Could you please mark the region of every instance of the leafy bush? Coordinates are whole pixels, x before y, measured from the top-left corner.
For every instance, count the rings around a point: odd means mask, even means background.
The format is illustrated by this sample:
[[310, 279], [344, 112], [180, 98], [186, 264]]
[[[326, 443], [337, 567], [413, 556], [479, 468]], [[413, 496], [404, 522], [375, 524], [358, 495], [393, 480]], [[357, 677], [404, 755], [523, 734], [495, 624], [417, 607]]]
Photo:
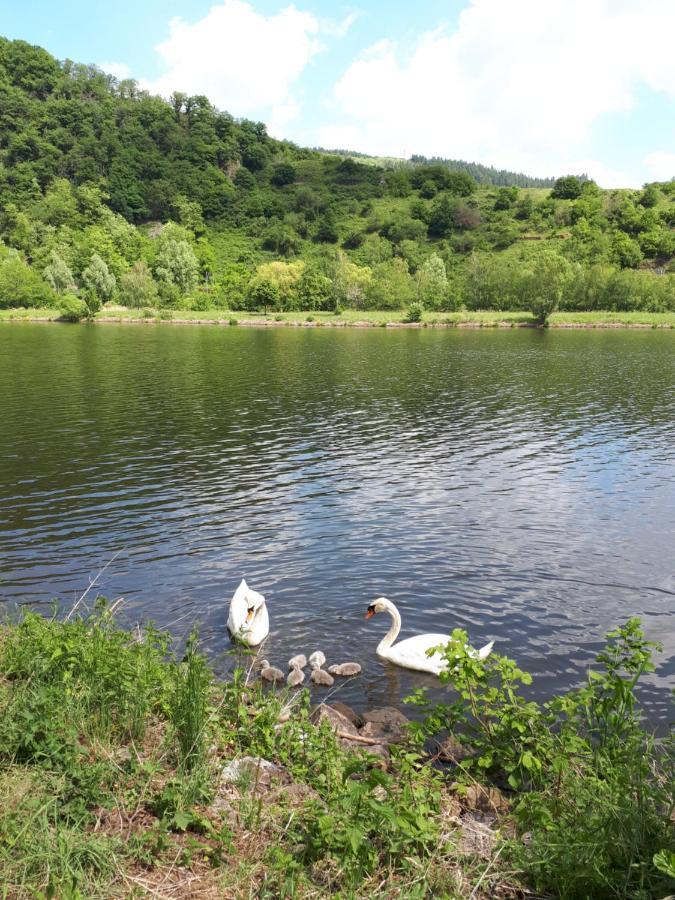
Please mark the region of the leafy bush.
[[90, 315], [90, 311], [86, 302], [73, 294], [67, 293], [60, 300], [58, 306], [62, 319], [71, 322], [78, 322]]
[[4, 259], [0, 259], [0, 308], [54, 306], [57, 301], [56, 295], [49, 285], [14, 252]]
[[657, 645], [646, 640], [637, 618], [609, 634], [606, 648], [596, 657], [600, 668], [589, 672], [587, 684], [541, 705], [524, 697], [519, 689], [533, 680], [511, 660], [496, 653], [481, 661], [468, 650], [466, 633], [456, 629], [449, 644], [441, 650], [449, 669], [440, 679], [454, 686], [458, 699], [429, 711], [425, 728], [433, 733], [443, 726], [460, 735], [473, 754], [458, 765], [468, 779], [490, 777], [519, 791], [515, 812], [520, 829], [531, 836], [527, 843], [517, 842], [509, 848], [514, 862], [528, 873], [537, 889], [564, 898], [661, 896], [668, 890], [654, 857], [664, 862], [675, 848], [675, 835], [668, 819], [675, 807], [675, 743], [658, 743], [642, 724], [635, 693], [640, 676], [653, 670], [652, 654]]
[[404, 321], [408, 323], [418, 323], [423, 320], [424, 308], [420, 302], [414, 301], [408, 308]]

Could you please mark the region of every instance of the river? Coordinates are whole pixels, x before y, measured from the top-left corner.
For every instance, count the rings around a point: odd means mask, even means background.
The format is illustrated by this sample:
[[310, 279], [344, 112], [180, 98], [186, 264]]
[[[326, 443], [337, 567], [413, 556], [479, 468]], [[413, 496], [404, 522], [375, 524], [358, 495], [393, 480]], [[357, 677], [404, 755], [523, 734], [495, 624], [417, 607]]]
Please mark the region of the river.
[[359, 707], [398, 703], [412, 687], [435, 684], [433, 677], [404, 672], [375, 658], [375, 645], [390, 623], [381, 616], [364, 621], [365, 608], [379, 594], [396, 602], [403, 617], [402, 635], [464, 627], [476, 645], [490, 640], [533, 674], [538, 697], [578, 682], [602, 644], [603, 633], [635, 614], [642, 618], [648, 635], [665, 645], [643, 695], [654, 718], [667, 716], [668, 691], [675, 686], [675, 334], [660, 331], [418, 330], [281, 328], [268, 330], [201, 326], [1, 324], [0, 328], [0, 599], [10, 613], [23, 603], [47, 611], [52, 600], [68, 607], [112, 556], [97, 588], [109, 598], [125, 597], [118, 614], [125, 625], [148, 617], [182, 637], [195, 624], [217, 669], [225, 673], [234, 663], [225, 626], [228, 601], [242, 576], [267, 597], [272, 627], [265, 655], [278, 666], [295, 653], [323, 649], [330, 663], [355, 659], [365, 667], [361, 677], [341, 682], [335, 697]]

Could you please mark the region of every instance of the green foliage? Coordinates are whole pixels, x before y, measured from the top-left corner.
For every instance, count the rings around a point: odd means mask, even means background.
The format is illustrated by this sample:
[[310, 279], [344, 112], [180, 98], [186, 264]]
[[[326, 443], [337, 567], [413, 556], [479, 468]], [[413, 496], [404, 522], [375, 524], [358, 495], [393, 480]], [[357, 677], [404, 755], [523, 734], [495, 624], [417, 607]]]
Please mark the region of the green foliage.
[[652, 654], [657, 645], [646, 640], [637, 619], [631, 619], [621, 628], [609, 633], [607, 647], [597, 656], [598, 669], [589, 672], [587, 683], [542, 705], [523, 696], [520, 685], [529, 685], [532, 679], [511, 660], [495, 653], [481, 661], [469, 650], [465, 633], [458, 629], [442, 652], [449, 669], [440, 679], [453, 685], [458, 699], [430, 711], [425, 727], [431, 732], [443, 727], [459, 732], [471, 755], [460, 763], [458, 772], [481, 779], [490, 776], [520, 791], [515, 809], [519, 828], [531, 836], [527, 843], [518, 840], [510, 849], [511, 857], [531, 878], [537, 890], [565, 898], [657, 896], [666, 889], [654, 855], [662, 863], [675, 846], [675, 838], [667, 818], [675, 807], [675, 763], [672, 746], [658, 745], [642, 725], [635, 692], [640, 676], [653, 670]]
[[[467, 649], [466, 634], [458, 629], [441, 652], [450, 666], [441, 680], [455, 689], [447, 703], [426, 708], [425, 722], [409, 726], [410, 740], [392, 749], [387, 769], [365, 750], [346, 752], [329, 726], [311, 724], [309, 692], [297, 694], [286, 719], [286, 692], [265, 691], [239, 668], [222, 684], [212, 677], [193, 634], [176, 662], [168, 636], [147, 626], [130, 634], [115, 626], [112, 609], [100, 600], [92, 613], [74, 610], [57, 621], [30, 613], [0, 631], [0, 866], [7, 896], [111, 897], [140, 871], [159, 884], [180, 866], [196, 876], [211, 873], [220, 894], [248, 893], [255, 880], [271, 896], [396, 896], [417, 898], [493, 891], [500, 878], [506, 891], [577, 900], [589, 897], [665, 897], [673, 888], [675, 840], [670, 819], [675, 805], [675, 748], [671, 737], [657, 743], [644, 729], [635, 693], [642, 675], [653, 670], [652, 650], [636, 619], [611, 634], [585, 684], [542, 704], [527, 697], [531, 678], [511, 660], [495, 654], [481, 661]], [[499, 844], [489, 861], [458, 855], [459, 826], [443, 812], [451, 781], [459, 796], [468, 786], [493, 782], [508, 786], [511, 812], [498, 833]], [[255, 776], [245, 775], [232, 791], [218, 792], [222, 764], [244, 756], [262, 757], [286, 768], [299, 791], [289, 797], [275, 786], [263, 803]], [[459, 736], [469, 754], [449, 772], [434, 767], [422, 749], [424, 737], [447, 729]], [[241, 831], [236, 841], [225, 820]]]
[[49, 264], [43, 269], [43, 276], [49, 285], [56, 294], [63, 294], [67, 291], [71, 291], [75, 288], [75, 284], [72, 272], [65, 262], [56, 250], [52, 250], [50, 254], [50, 259]]
[[0, 256], [0, 308], [54, 306], [57, 300], [54, 292], [48, 284], [15, 253], [9, 253], [4, 259]]
[[247, 292], [247, 305], [250, 310], [262, 310], [266, 312], [268, 308], [274, 309], [277, 308], [279, 301], [279, 288], [277, 283], [268, 277], [260, 276], [256, 276], [250, 283]]
[[571, 272], [569, 264], [566, 259], [553, 251], [547, 251], [538, 255], [529, 269], [525, 273], [522, 278], [521, 287], [527, 305], [538, 325], [545, 325], [549, 317], [559, 306], [566, 287], [571, 277]]
[[296, 179], [297, 174], [294, 166], [288, 162], [280, 162], [273, 167], [271, 178], [271, 183], [278, 187], [281, 187], [293, 183]]
[[60, 312], [60, 316], [64, 321], [73, 322], [78, 322], [90, 315], [91, 311], [87, 303], [82, 299], [71, 293], [66, 293], [58, 300], [58, 308]]
[[[0, 238], [21, 255], [18, 261], [0, 257], [0, 306], [54, 304], [54, 293], [80, 292], [92, 312], [118, 292], [137, 307], [161, 305], [175, 308], [196, 303], [224, 308], [267, 307], [248, 292], [257, 268], [275, 258], [303, 260], [309, 272], [300, 289], [279, 301], [285, 309], [355, 307], [405, 308], [416, 298], [428, 308], [480, 307], [482, 296], [495, 308], [524, 308], [518, 280], [530, 271], [529, 241], [557, 251], [574, 266], [640, 270], [653, 284], [640, 290], [640, 303], [668, 309], [669, 291], [655, 285], [675, 262], [675, 220], [670, 183], [647, 184], [641, 192], [602, 191], [584, 176], [542, 180], [456, 160], [415, 158], [408, 162], [312, 151], [270, 138], [263, 124], [234, 118], [214, 108], [205, 97], [176, 93], [168, 101], [149, 95], [130, 80], [118, 81], [92, 67], [56, 61], [45, 51], [19, 41], [0, 40], [0, 81], [5, 139], [0, 147]], [[452, 287], [447, 291], [421, 273], [427, 259], [439, 256], [447, 265], [452, 253]], [[323, 258], [340, 244], [352, 269], [347, 279]], [[411, 289], [392, 258], [402, 259], [416, 280]], [[570, 301], [566, 290], [560, 302], [579, 305], [588, 292], [578, 291]], [[332, 281], [331, 294], [310, 272]], [[387, 272], [393, 279], [388, 291], [382, 282]]]
[[424, 313], [424, 308], [423, 304], [415, 300], [408, 308], [404, 321], [408, 323], [417, 323], [422, 322]]
[[151, 307], [156, 305], [158, 296], [157, 288], [147, 264], [142, 260], [138, 260], [132, 267], [130, 271], [121, 278], [120, 287], [121, 299], [124, 304], [132, 308]]
[[416, 275], [417, 289], [417, 295], [424, 308], [434, 310], [447, 308], [449, 285], [445, 265], [442, 259], [436, 254], [432, 254], [422, 265], [418, 270]]
[[198, 262], [190, 241], [173, 238], [164, 234], [157, 240], [160, 242], [155, 254], [154, 263], [154, 273], [159, 282], [165, 286], [175, 287], [182, 296], [188, 294], [197, 284]]
[[102, 303], [111, 300], [116, 288], [116, 278], [110, 271], [104, 260], [97, 254], [93, 254], [89, 266], [82, 272], [82, 281], [87, 294], [87, 302], [91, 309], [91, 300], [97, 300]]
[[187, 772], [194, 772], [198, 767], [204, 768], [206, 763], [206, 749], [209, 708], [208, 696], [210, 684], [210, 675], [203, 657], [199, 653], [197, 647], [197, 636], [193, 632], [188, 641], [184, 659], [177, 669], [174, 690], [169, 703], [169, 718], [175, 731], [179, 758], [179, 768]]
[[576, 199], [581, 196], [582, 188], [582, 183], [579, 178], [572, 176], [565, 176], [557, 179], [551, 192], [551, 197], [557, 199]]
[[372, 278], [366, 289], [365, 299], [367, 307], [373, 309], [401, 309], [407, 306], [415, 299], [415, 288], [414, 283], [409, 273], [407, 263], [398, 256], [373, 267]]

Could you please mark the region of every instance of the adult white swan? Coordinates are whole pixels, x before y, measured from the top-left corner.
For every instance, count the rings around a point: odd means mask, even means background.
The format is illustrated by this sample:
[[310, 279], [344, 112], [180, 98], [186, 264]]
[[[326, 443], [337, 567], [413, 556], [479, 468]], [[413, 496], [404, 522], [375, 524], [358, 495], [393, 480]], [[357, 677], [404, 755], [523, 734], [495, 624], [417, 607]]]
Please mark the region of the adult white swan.
[[[447, 663], [437, 654], [427, 656], [427, 649], [447, 644], [451, 639], [450, 635], [432, 633], [417, 635], [394, 644], [401, 627], [401, 617], [395, 605], [388, 599], [380, 597], [369, 606], [366, 613], [367, 619], [380, 612], [388, 612], [393, 621], [389, 630], [376, 649], [376, 655], [397, 665], [408, 669], [427, 672], [438, 675], [447, 668]], [[491, 652], [495, 642], [490, 642], [479, 650], [474, 652], [478, 658], [485, 659]]]
[[255, 646], [261, 643], [269, 633], [269, 618], [264, 596], [248, 587], [247, 582], [243, 578], [230, 602], [227, 626], [232, 636], [251, 646]]

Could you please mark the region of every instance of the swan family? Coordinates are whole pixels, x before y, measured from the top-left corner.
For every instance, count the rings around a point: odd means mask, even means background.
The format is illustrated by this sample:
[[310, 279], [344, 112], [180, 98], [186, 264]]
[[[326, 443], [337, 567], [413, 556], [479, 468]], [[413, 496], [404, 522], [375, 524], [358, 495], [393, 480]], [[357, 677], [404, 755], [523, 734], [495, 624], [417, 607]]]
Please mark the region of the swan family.
[[[365, 616], [367, 620], [378, 613], [387, 612], [392, 620], [391, 626], [376, 648], [377, 656], [403, 668], [439, 675], [447, 669], [447, 662], [436, 654], [429, 654], [432, 649], [448, 643], [452, 637], [448, 634], [427, 633], [418, 635], [396, 642], [401, 628], [401, 617], [394, 603], [384, 597], [380, 597], [368, 606]], [[258, 646], [269, 635], [269, 617], [264, 596], [250, 588], [243, 578], [230, 602], [227, 626], [232, 636], [250, 647]], [[297, 654], [288, 661], [289, 673], [286, 677], [287, 684], [292, 687], [299, 687], [305, 680], [304, 670], [309, 663], [311, 670], [310, 680], [316, 685], [331, 686], [334, 682], [334, 676], [352, 676], [361, 673], [361, 666], [354, 662], [330, 665], [326, 671], [322, 668], [326, 661], [325, 653], [316, 650], [308, 658], [303, 654]], [[264, 659], [261, 664], [260, 675], [262, 679], [271, 683], [278, 683], [284, 681], [284, 673]], [[494, 640], [479, 649], [469, 648], [470, 654], [478, 659], [484, 659], [492, 652]]]

